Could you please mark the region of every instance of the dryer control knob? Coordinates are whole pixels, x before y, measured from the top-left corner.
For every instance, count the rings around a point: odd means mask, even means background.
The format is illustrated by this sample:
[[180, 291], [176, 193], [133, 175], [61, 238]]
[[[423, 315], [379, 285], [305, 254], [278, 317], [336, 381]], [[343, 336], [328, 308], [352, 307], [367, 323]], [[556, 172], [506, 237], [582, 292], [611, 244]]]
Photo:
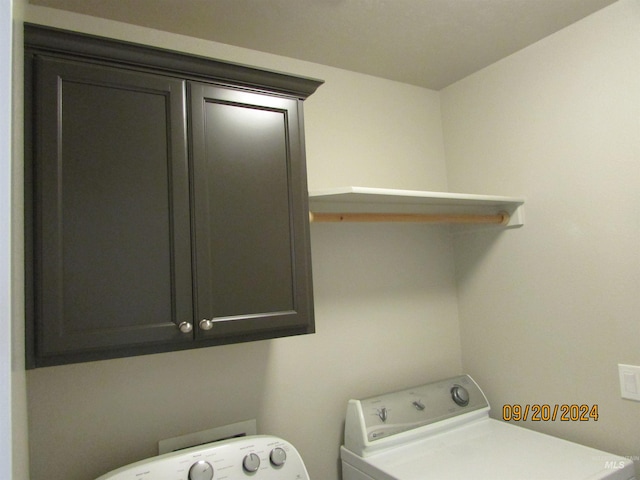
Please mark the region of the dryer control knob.
[[453, 400], [456, 404], [460, 406], [464, 406], [468, 405], [469, 401], [469, 395], [467, 390], [463, 386], [456, 384], [454, 384], [450, 391]]
[[260, 460], [259, 456], [255, 453], [250, 453], [244, 457], [243, 462], [243, 468], [246, 472], [251, 473], [256, 472], [260, 466]]
[[383, 408], [377, 409], [377, 414], [380, 419], [382, 422], [386, 422], [388, 417], [388, 409], [385, 407], [381, 407]]
[[202, 460], [197, 462], [192, 465], [189, 471], [188, 480], [212, 480], [214, 472], [212, 466], [207, 461]]

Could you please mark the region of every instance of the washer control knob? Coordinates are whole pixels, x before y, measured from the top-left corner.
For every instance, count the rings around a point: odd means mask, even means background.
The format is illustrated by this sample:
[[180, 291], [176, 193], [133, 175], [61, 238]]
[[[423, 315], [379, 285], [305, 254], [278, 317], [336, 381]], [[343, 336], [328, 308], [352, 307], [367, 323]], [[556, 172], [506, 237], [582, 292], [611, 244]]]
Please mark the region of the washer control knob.
[[270, 461], [273, 466], [277, 467], [281, 467], [286, 461], [286, 453], [284, 449], [280, 447], [276, 447], [271, 451], [270, 456]]
[[243, 468], [246, 472], [251, 473], [256, 472], [260, 465], [260, 460], [259, 456], [255, 453], [250, 453], [244, 457], [243, 462]]
[[425, 406], [422, 400], [416, 400], [412, 402], [412, 404], [417, 410], [421, 411], [425, 409]]
[[192, 465], [189, 471], [188, 478], [190, 480], [212, 480], [214, 472], [212, 466], [207, 461], [202, 460], [197, 462]]
[[469, 395], [467, 390], [462, 386], [455, 383], [450, 390], [451, 396], [453, 400], [456, 404], [460, 406], [464, 406], [468, 405], [469, 401]]

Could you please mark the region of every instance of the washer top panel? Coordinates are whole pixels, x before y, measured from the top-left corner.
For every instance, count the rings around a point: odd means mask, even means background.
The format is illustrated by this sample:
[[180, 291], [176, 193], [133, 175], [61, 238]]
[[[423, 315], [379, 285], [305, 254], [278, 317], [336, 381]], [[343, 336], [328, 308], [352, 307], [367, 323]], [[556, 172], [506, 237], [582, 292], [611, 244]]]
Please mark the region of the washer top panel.
[[170, 480], [183, 479], [226, 480], [281, 480], [285, 479], [310, 480], [301, 457], [292, 445], [278, 437], [259, 435], [236, 438], [207, 444], [157, 456], [115, 470], [98, 478], [97, 480]]

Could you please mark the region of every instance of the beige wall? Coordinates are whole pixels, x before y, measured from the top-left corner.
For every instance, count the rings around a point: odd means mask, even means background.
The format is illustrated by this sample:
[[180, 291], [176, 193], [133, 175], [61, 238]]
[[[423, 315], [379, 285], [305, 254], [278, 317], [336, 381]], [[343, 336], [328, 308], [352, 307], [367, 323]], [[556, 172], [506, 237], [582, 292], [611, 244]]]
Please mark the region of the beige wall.
[[22, 24], [26, 0], [13, 0], [11, 4], [12, 10], [12, 93], [13, 97], [11, 130], [12, 140], [12, 162], [11, 203], [12, 215], [11, 222], [5, 224], [11, 233], [11, 258], [12, 262], [11, 281], [11, 419], [12, 438], [11, 461], [12, 480], [29, 480], [29, 474], [27, 409], [25, 364], [24, 355], [24, 250], [23, 233], [24, 229], [22, 207], [24, 203], [23, 194], [23, 151], [24, 147], [22, 98], [23, 94], [23, 45]]
[[12, 253], [11, 249], [12, 187], [12, 161], [11, 150], [12, 144], [11, 129], [12, 41], [12, 21], [11, 2], [3, 2], [0, 6], [0, 104], [1, 111], [0, 116], [0, 259], [0, 453], [0, 477], [10, 477], [12, 465], [12, 410], [13, 395], [11, 355], [13, 342], [12, 333]]
[[640, 455], [640, 403], [620, 399], [617, 363], [640, 364], [640, 1], [623, 0], [457, 83], [441, 92], [449, 186], [453, 190], [521, 195], [527, 198], [525, 228], [502, 235], [484, 234], [460, 236], [455, 241], [463, 367], [477, 378], [492, 402], [493, 416], [500, 417], [503, 404], [598, 404], [601, 418], [597, 422], [528, 422], [525, 426], [637, 459]]
[[[347, 400], [459, 373], [461, 367], [452, 245], [446, 227], [363, 225], [312, 225], [312, 246], [317, 333], [313, 335], [182, 352], [40, 369], [27, 372], [31, 480], [87, 480], [121, 465], [155, 454], [157, 440], [255, 417], [260, 432], [281, 435], [299, 448], [313, 479], [338, 479], [338, 455]], [[155, 45], [327, 80], [305, 103], [305, 113], [309, 182], [310, 189], [351, 185], [446, 190], [446, 181], [438, 93], [389, 81], [246, 50], [32, 6], [25, 12], [28, 21]]]

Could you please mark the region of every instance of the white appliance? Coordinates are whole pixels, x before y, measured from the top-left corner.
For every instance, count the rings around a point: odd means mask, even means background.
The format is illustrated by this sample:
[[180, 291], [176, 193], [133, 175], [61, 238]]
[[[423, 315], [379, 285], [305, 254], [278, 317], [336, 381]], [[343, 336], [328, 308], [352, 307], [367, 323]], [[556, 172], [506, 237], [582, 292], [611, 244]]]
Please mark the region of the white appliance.
[[301, 457], [295, 448], [286, 441], [273, 436], [257, 435], [230, 439], [207, 444], [157, 456], [128, 465], [101, 476], [96, 480], [280, 480], [310, 480]]
[[[631, 460], [520, 427], [513, 424], [489, 418], [489, 403], [480, 388], [470, 376], [464, 375], [454, 378], [361, 400], [349, 400], [345, 425], [345, 444], [341, 448], [343, 480], [457, 480], [464, 479], [487, 480], [634, 480], [634, 466]], [[553, 409], [543, 411], [545, 417], [552, 415]], [[556, 412], [556, 421], [562, 421]]]

